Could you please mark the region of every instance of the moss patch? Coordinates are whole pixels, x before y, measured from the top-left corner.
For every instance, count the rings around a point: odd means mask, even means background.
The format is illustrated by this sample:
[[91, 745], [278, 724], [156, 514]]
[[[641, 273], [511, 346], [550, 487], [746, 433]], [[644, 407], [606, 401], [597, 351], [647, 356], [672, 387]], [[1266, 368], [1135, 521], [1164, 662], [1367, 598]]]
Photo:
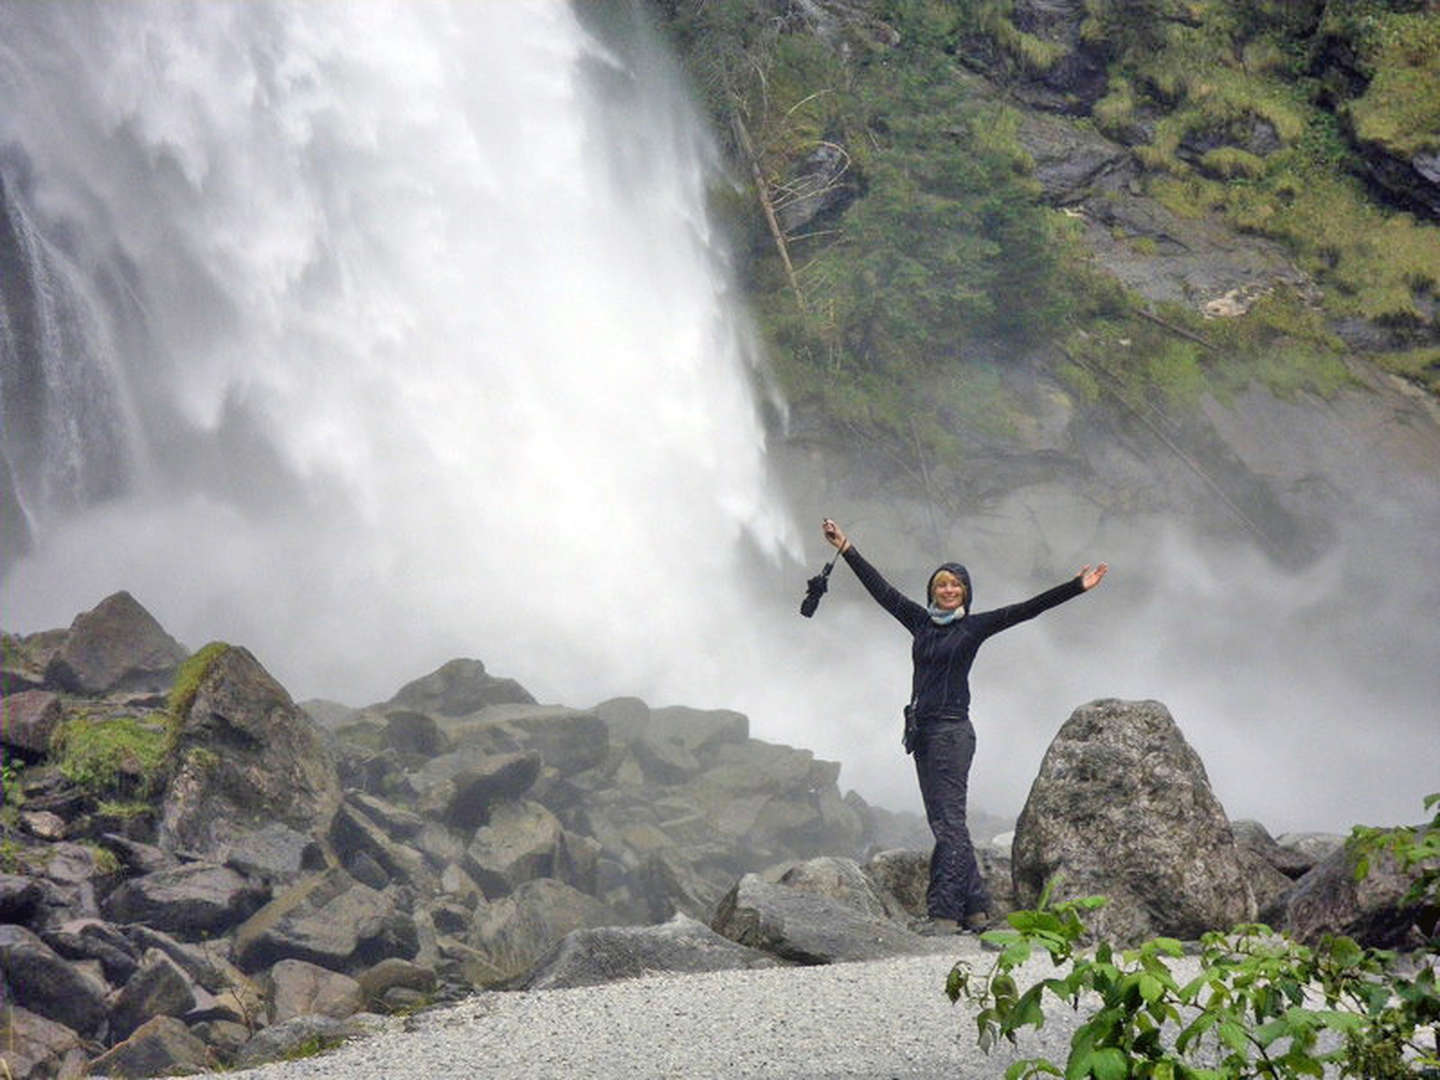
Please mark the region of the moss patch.
[[97, 716], [81, 712], [69, 718], [58, 727], [52, 746], [52, 755], [62, 774], [97, 799], [127, 800], [146, 798], [160, 789], [167, 741], [163, 726], [132, 716]]

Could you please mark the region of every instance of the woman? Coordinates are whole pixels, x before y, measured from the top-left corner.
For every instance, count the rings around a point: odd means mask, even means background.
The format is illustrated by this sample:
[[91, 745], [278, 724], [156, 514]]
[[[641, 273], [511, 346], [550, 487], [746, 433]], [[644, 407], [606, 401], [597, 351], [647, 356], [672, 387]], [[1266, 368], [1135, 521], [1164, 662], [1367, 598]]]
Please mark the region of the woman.
[[989, 895], [977, 864], [966, 821], [968, 774], [975, 750], [975, 733], [969, 717], [969, 672], [979, 646], [992, 635], [1031, 618], [1098, 585], [1108, 571], [1107, 565], [1085, 566], [1075, 578], [1023, 602], [986, 612], [973, 612], [973, 590], [967, 569], [959, 563], [945, 563], [933, 573], [927, 585], [927, 607], [901, 595], [860, 555], [837, 524], [827, 517], [821, 525], [825, 538], [841, 553], [872, 597], [912, 633], [913, 678], [911, 704], [907, 710], [906, 751], [913, 752], [926, 815], [935, 838], [927, 895], [928, 933], [983, 929], [988, 919]]

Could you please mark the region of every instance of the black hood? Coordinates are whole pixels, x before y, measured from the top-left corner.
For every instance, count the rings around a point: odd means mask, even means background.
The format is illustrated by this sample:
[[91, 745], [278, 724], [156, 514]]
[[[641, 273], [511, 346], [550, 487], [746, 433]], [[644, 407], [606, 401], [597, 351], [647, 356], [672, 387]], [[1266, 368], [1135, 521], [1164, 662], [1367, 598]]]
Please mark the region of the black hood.
[[958, 562], [946, 562], [937, 567], [928, 580], [925, 592], [927, 606], [933, 604], [932, 588], [935, 576], [944, 571], [948, 571], [957, 577], [964, 585], [966, 594], [964, 609], [967, 613], [974, 610], [974, 592], [970, 576], [966, 567]]

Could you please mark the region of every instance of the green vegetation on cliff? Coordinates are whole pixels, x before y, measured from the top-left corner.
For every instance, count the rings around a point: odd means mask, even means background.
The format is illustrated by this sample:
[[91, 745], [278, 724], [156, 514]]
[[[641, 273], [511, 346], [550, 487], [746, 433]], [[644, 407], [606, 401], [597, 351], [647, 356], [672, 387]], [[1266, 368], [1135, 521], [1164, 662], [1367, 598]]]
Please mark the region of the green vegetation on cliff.
[[[1006, 370], [1035, 364], [1067, 380], [1080, 398], [1115, 394], [1133, 408], [1178, 406], [1258, 380], [1280, 391], [1331, 392], [1346, 380], [1341, 323], [1368, 326], [1388, 367], [1440, 391], [1433, 323], [1440, 273], [1440, 227], [1379, 196], [1367, 167], [1369, 147], [1393, 156], [1440, 148], [1440, 11], [1414, 1], [1084, 0], [1073, 36], [1037, 24], [1035, 7], [1010, 0], [900, 0], [779, 6], [756, 0], [668, 0], [658, 8], [749, 191], [722, 203], [743, 243], [745, 281], [783, 388], [793, 404], [882, 450], [917, 476], [1005, 438], [1027, 409]], [[1096, 268], [1074, 222], [1046, 203], [1020, 139], [1020, 88], [1041, 83], [1079, 123], [1131, 148], [1141, 190], [1184, 218], [1219, 218], [1237, 232], [1280, 241], [1314, 287], [1271, 289], [1240, 318], [1207, 319], [1192, 306], [1150, 304]], [[1067, 63], [1098, 72], [1089, 100], [1062, 77]]]

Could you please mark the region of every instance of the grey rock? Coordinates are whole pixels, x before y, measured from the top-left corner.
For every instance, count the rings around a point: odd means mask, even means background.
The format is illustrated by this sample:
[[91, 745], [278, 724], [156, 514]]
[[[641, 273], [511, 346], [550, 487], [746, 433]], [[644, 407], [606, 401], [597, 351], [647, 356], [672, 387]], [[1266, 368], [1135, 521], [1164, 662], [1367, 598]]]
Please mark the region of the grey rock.
[[32, 877], [10, 874], [0, 874], [0, 923], [26, 924], [35, 913], [43, 897], [43, 891], [40, 884]]
[[471, 659], [456, 659], [448, 662], [434, 672], [408, 683], [398, 691], [387, 705], [394, 708], [451, 717], [464, 716], [494, 704], [534, 704], [534, 698], [514, 680], [489, 676], [482, 661]]
[[46, 666], [47, 683], [71, 693], [94, 695], [121, 690], [167, 691], [187, 653], [128, 592], [121, 591], [106, 598], [95, 608], [76, 617], [62, 645]]
[[654, 784], [667, 785], [682, 784], [701, 771], [701, 764], [680, 740], [661, 738], [651, 734], [637, 738], [629, 746], [646, 779]]
[[141, 923], [191, 941], [222, 933], [246, 919], [266, 901], [269, 892], [228, 867], [197, 862], [127, 880], [106, 898], [102, 906], [106, 918], [113, 922]]
[[420, 885], [426, 880], [427, 872], [424, 857], [419, 851], [391, 839], [384, 830], [370, 818], [347, 804], [342, 804], [336, 811], [331, 828], [331, 839], [338, 853], [361, 852], [373, 859], [392, 880]]
[[252, 1036], [252, 1030], [243, 1023], [235, 1020], [221, 1019], [206, 1019], [189, 1023], [189, 1031], [209, 1047], [210, 1055], [218, 1059], [221, 1064], [228, 1065], [241, 1048]]
[[1345, 846], [1345, 837], [1336, 834], [1320, 832], [1294, 832], [1282, 834], [1275, 840], [1280, 848], [1310, 862], [1309, 869], [1330, 857]]
[[236, 1054], [233, 1063], [236, 1068], [246, 1069], [291, 1057], [301, 1050], [312, 1051], [316, 1048], [337, 1047], [349, 1039], [360, 1037], [372, 1031], [373, 1027], [358, 1016], [339, 1020], [323, 1016], [311, 1015], [296, 1017], [268, 1027], [252, 1036]]
[[892, 849], [876, 853], [865, 864], [864, 869], [877, 886], [896, 899], [907, 916], [918, 918], [926, 914], [926, 897], [929, 880], [930, 852], [910, 849]]
[[149, 874], [176, 867], [176, 860], [157, 846], [132, 839], [117, 833], [103, 833], [98, 841], [117, 858], [128, 872], [139, 875]]
[[0, 925], [0, 973], [13, 992], [15, 1004], [74, 1030], [83, 1036], [94, 1036], [106, 1020], [105, 985], [85, 974], [82, 968], [67, 961], [34, 934], [20, 926]]
[[393, 839], [408, 841], [419, 835], [426, 825], [425, 819], [412, 811], [389, 801], [361, 791], [348, 791], [345, 797], [350, 803], [383, 829]]
[[323, 733], [246, 649], [231, 646], [212, 659], [179, 726], [175, 747], [179, 765], [169, 786], [162, 810], [161, 845], [215, 858], [222, 857], [237, 836], [277, 823], [318, 839], [326, 830], [341, 798], [337, 768]]
[[1232, 821], [1232, 830], [1238, 847], [1253, 854], [1288, 879], [1298, 879], [1311, 869], [1318, 860], [1315, 854], [1310, 854], [1298, 848], [1283, 846], [1275, 840], [1261, 823], [1251, 820]]
[[386, 745], [402, 754], [429, 758], [445, 753], [449, 748], [449, 742], [433, 718], [423, 713], [408, 709], [394, 709], [386, 712], [384, 737]]
[[130, 943], [120, 931], [107, 923], [93, 919], [79, 919], [65, 922], [55, 928], [41, 933], [42, 940], [62, 956], [73, 961], [94, 960], [100, 963], [107, 981], [121, 986], [133, 975], [139, 965], [139, 957]]
[[465, 853], [464, 869], [482, 887], [489, 898], [506, 895], [525, 882], [552, 875], [563, 828], [557, 818], [539, 802], [503, 802], [492, 811], [489, 824], [477, 829]]
[[829, 898], [851, 907], [863, 915], [875, 918], [894, 918], [903, 915], [903, 909], [896, 899], [883, 893], [854, 860], [835, 857], [818, 857], [791, 866], [781, 874], [777, 883], [791, 889]]
[[661, 737], [679, 742], [694, 754], [702, 755], [724, 744], [746, 744], [749, 740], [749, 721], [745, 715], [731, 710], [703, 710], [682, 706], [669, 706], [651, 710], [650, 717], [651, 732]]
[[271, 1023], [283, 1023], [299, 1016], [318, 1015], [340, 1020], [359, 1012], [365, 1007], [365, 994], [359, 982], [350, 976], [304, 961], [292, 958], [279, 961], [271, 967], [265, 977]]
[[635, 927], [623, 926], [576, 930], [568, 934], [541, 959], [521, 984], [522, 989], [532, 990], [583, 987], [659, 973], [696, 973], [723, 970], [777, 967], [781, 962], [770, 954], [735, 943], [696, 920], [680, 913], [661, 925]]
[[271, 822], [258, 828], [237, 830], [230, 833], [215, 853], [217, 860], [247, 876], [271, 883], [290, 883], [306, 871], [321, 868], [324, 858], [322, 849], [315, 837], [279, 822]]
[[243, 970], [255, 971], [287, 958], [302, 959], [334, 970], [347, 971], [353, 966], [366, 966], [388, 955], [414, 956], [413, 922], [406, 931], [406, 917], [398, 911], [391, 891], [379, 891], [359, 883], [342, 870], [332, 869], [302, 880], [264, 906], [234, 932], [235, 959]]
[[20, 1006], [7, 1003], [0, 1026], [3, 1039], [0, 1043], [0, 1059], [9, 1075], [18, 1080], [29, 1078], [76, 1077], [84, 1075], [87, 1057], [81, 1037], [71, 1028]]
[[611, 740], [618, 744], [627, 744], [633, 739], [649, 732], [651, 721], [650, 709], [642, 700], [632, 697], [619, 697], [597, 704], [593, 710], [606, 726]]
[[58, 694], [41, 690], [30, 690], [17, 693], [6, 693], [0, 700], [0, 744], [36, 756], [44, 756], [50, 752], [51, 737], [63, 718], [63, 712]]
[[432, 969], [398, 958], [387, 958], [357, 975], [357, 981], [367, 1003], [373, 1006], [380, 1004], [392, 989], [402, 988], [426, 995], [433, 993], [437, 984], [436, 974]]
[[113, 1047], [90, 1063], [89, 1074], [120, 1078], [140, 1078], [164, 1075], [180, 1075], [205, 1071], [214, 1063], [204, 1042], [190, 1032], [181, 1020], [168, 1016], [157, 1016], [135, 1031], [129, 1038]]
[[225, 938], [212, 938], [193, 944], [183, 942], [154, 927], [138, 924], [125, 927], [124, 932], [132, 947], [142, 953], [154, 949], [162, 951], [182, 969], [197, 984], [210, 994], [219, 994], [239, 988], [248, 989], [246, 977], [231, 963], [229, 941]]
[[1087, 128], [1083, 128], [1064, 118], [1041, 112], [1025, 112], [1017, 132], [1017, 139], [1031, 157], [1034, 178], [1040, 183], [1044, 199], [1053, 205], [1073, 205], [1097, 189], [1108, 190], [1126, 182], [1134, 173], [1133, 159], [1128, 149]]
[[766, 882], [756, 874], [745, 874], [719, 903], [711, 928], [735, 942], [799, 964], [824, 964], [935, 952], [937, 942], [918, 936], [888, 919], [863, 914], [850, 905], [827, 897]]
[[533, 751], [519, 753], [473, 756], [467, 756], [467, 762], [452, 778], [452, 792], [441, 814], [443, 821], [454, 828], [468, 831], [489, 823], [491, 808], [502, 802], [518, 800], [533, 786], [541, 771], [541, 755]]
[[1126, 702], [1107, 698], [1077, 708], [1050, 744], [1019, 820], [1013, 847], [1013, 873], [1017, 902], [1032, 907], [1049, 881], [1058, 879], [1057, 897], [1107, 894], [1111, 903], [1090, 916], [1093, 931], [1112, 940], [1131, 942], [1161, 934], [1186, 939], [1256, 918], [1257, 906], [1222, 807], [1213, 795], [1203, 765], [1163, 705], [1154, 701]]
[[196, 997], [190, 981], [170, 957], [160, 950], [151, 948], [142, 958], [139, 968], [121, 989], [111, 1008], [111, 1038], [125, 1039], [147, 1021], [158, 1016], [182, 1017], [196, 1006]]
[[482, 985], [496, 985], [524, 974], [557, 942], [573, 930], [615, 924], [614, 914], [600, 901], [553, 879], [543, 878], [522, 885], [510, 895], [482, 909], [464, 942], [483, 957], [489, 970]]
[[1418, 905], [1403, 905], [1401, 900], [1410, 887], [1411, 876], [1401, 871], [1390, 852], [1376, 852], [1369, 857], [1368, 873], [1362, 881], [1355, 880], [1359, 853], [1348, 846], [1341, 846], [1303, 876], [1278, 903], [1284, 914], [1284, 928], [1298, 940], [1313, 945], [1325, 934], [1348, 935], [1364, 945], [1380, 948], [1412, 947], [1418, 940], [1414, 927], [1421, 911]]
[[545, 767], [554, 768], [562, 776], [571, 776], [604, 762], [609, 750], [608, 728], [594, 713], [562, 707], [520, 704], [494, 704], [459, 718], [441, 717], [441, 727], [457, 747], [474, 746], [494, 754], [533, 751], [539, 754]]

